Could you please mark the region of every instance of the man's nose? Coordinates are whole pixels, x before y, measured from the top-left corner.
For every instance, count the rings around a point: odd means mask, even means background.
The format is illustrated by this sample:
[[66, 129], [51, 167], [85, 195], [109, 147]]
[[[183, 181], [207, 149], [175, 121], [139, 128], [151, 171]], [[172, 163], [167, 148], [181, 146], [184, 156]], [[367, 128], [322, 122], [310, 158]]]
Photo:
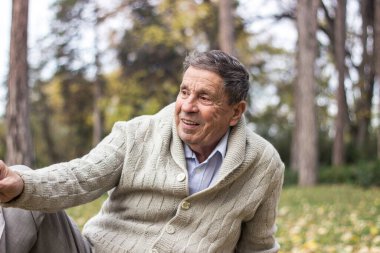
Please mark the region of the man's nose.
[[191, 95], [190, 96], [186, 98], [182, 106], [182, 109], [187, 112], [197, 112], [198, 110], [197, 102], [195, 97]]

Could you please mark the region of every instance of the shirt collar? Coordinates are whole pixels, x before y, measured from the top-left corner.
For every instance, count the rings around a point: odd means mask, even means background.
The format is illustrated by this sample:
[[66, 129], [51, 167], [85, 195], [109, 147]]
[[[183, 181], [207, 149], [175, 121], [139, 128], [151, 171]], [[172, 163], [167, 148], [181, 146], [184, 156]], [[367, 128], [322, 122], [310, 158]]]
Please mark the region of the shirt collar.
[[[205, 162], [207, 162], [209, 159], [210, 158], [215, 155], [215, 153], [219, 152], [224, 159], [225, 155], [226, 155], [228, 138], [230, 131], [230, 129], [229, 129], [219, 142], [215, 148], [208, 157]], [[185, 158], [192, 158], [197, 160], [196, 155], [186, 143], [184, 143]]]

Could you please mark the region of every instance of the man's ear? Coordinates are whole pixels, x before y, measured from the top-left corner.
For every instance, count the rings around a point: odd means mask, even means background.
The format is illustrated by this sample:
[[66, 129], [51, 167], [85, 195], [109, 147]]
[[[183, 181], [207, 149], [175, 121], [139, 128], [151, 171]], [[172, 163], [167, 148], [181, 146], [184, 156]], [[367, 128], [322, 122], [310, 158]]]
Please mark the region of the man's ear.
[[246, 101], [240, 101], [240, 102], [234, 105], [232, 105], [234, 113], [230, 121], [230, 126], [235, 126], [239, 121], [244, 112], [245, 112], [247, 104]]

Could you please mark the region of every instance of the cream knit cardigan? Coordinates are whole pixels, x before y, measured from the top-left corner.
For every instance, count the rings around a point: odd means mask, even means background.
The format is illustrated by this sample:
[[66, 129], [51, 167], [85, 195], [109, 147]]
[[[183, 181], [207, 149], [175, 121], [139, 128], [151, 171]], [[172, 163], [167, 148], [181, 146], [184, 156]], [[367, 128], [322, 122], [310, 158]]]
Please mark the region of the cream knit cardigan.
[[85, 225], [83, 233], [93, 246], [94, 253], [133, 252], [169, 252], [173, 253], [188, 252], [260, 252], [264, 253], [277, 252], [279, 247], [274, 237], [276, 211], [283, 180], [284, 165], [275, 149], [265, 140], [247, 129], [243, 118], [231, 131], [226, 155], [214, 185], [189, 197], [186, 164], [182, 142], [177, 135], [174, 120], [174, 105], [171, 104], [153, 116], [141, 116], [127, 122], [117, 122], [111, 133], [88, 154], [79, 159], [64, 163], [56, 164], [36, 171], [19, 171], [26, 185], [21, 196], [6, 205], [50, 212], [82, 204], [95, 199], [108, 191], [109, 197], [104, 203], [100, 212]]

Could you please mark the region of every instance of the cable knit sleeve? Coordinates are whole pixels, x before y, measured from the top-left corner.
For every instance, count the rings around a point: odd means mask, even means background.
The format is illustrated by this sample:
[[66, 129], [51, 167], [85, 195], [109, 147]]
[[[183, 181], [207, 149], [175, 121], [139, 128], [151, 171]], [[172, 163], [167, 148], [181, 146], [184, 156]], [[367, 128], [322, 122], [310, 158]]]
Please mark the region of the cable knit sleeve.
[[267, 169], [268, 173], [272, 173], [271, 182], [266, 192], [265, 197], [255, 213], [253, 218], [247, 222], [243, 223], [242, 226], [241, 237], [237, 246], [236, 252], [243, 253], [274, 253], [279, 251], [279, 245], [275, 239], [275, 235], [277, 228], [275, 222], [280, 194], [282, 188], [284, 173], [284, 165], [281, 161], [276, 152], [276, 153], [269, 165]]
[[126, 146], [126, 123], [118, 122], [114, 126], [110, 134], [106, 137], [93, 149], [86, 155], [78, 159], [75, 159], [68, 162], [56, 164], [37, 170], [18, 171], [25, 183], [23, 192], [20, 196], [3, 205], [33, 210], [39, 210], [51, 212], [92, 201], [117, 185], [119, 181], [124, 161]]

